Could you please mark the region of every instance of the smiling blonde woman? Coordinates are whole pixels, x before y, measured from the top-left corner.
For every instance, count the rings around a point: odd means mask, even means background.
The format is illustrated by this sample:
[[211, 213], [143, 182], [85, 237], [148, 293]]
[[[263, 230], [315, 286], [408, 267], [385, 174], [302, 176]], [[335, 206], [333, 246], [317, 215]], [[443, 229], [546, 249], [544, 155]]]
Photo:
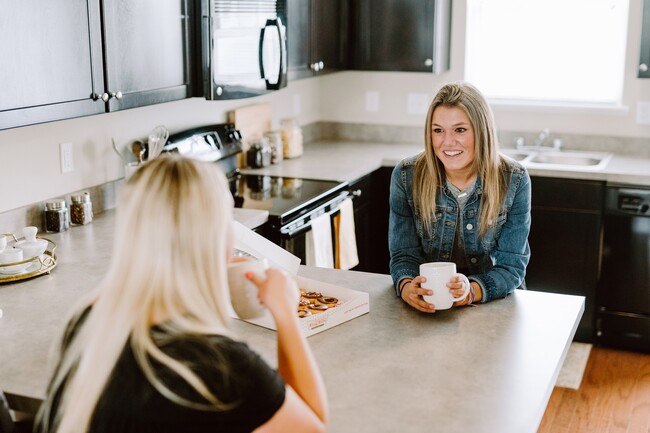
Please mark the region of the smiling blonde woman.
[[326, 428], [328, 408], [323, 382], [311, 352], [299, 329], [295, 311], [297, 288], [292, 278], [277, 269], [268, 269], [265, 279], [252, 278], [260, 290], [259, 297], [274, 317], [278, 330], [278, 371], [273, 370], [252, 350], [229, 331], [227, 265], [232, 257], [232, 199], [224, 176], [215, 165], [175, 156], [162, 156], [146, 164], [131, 177], [122, 190], [118, 204], [113, 253], [109, 271], [99, 286], [76, 310], [62, 339], [60, 358], [36, 423], [37, 432], [189, 432], [212, 431], [251, 432], [322, 431]]
[[[468, 83], [459, 82], [443, 85], [430, 104], [425, 125], [423, 153], [402, 160], [395, 168], [391, 177], [389, 228], [390, 269], [397, 295], [414, 308], [427, 313], [435, 312], [435, 306], [422, 298], [432, 292], [422, 287], [423, 277], [419, 275], [419, 265], [428, 262], [455, 262], [459, 272], [467, 276], [471, 285], [470, 296], [453, 304], [457, 306], [503, 298], [517, 288], [525, 288], [525, 272], [530, 256], [528, 241], [531, 219], [531, 193], [530, 178], [523, 165], [499, 153], [496, 127], [491, 109], [480, 91]], [[446, 285], [455, 298], [463, 294], [462, 284], [457, 277]]]

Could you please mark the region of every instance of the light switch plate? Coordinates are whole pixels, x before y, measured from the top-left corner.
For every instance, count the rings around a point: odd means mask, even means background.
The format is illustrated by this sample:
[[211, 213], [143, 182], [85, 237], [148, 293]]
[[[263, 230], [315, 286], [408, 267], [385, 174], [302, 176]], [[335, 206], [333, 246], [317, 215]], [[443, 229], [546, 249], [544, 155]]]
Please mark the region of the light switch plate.
[[63, 174], [71, 172], [74, 170], [73, 151], [73, 145], [70, 141], [66, 143], [60, 143], [60, 157], [61, 173]]
[[637, 107], [636, 120], [637, 124], [650, 125], [650, 101], [637, 101]]

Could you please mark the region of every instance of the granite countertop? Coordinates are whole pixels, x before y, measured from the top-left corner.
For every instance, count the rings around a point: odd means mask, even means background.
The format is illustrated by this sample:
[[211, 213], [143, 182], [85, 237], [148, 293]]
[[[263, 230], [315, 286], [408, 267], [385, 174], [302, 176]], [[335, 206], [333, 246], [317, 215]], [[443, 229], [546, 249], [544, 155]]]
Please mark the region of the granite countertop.
[[[299, 158], [283, 160], [280, 164], [258, 169], [244, 169], [243, 172], [288, 177], [305, 178], [340, 181], [353, 181], [383, 166], [393, 167], [402, 159], [420, 152], [422, 148], [422, 144], [396, 144], [373, 142], [335, 141], [317, 141], [305, 145], [303, 155]], [[581, 170], [528, 168], [529, 173], [534, 176], [553, 177], [572, 179], [585, 179], [606, 181], [610, 183], [644, 186], [650, 186], [650, 159], [626, 155], [619, 155], [614, 152], [612, 159], [603, 170], [597, 171]]]
[[[308, 340], [323, 374], [331, 406], [331, 432], [419, 432], [437, 430], [453, 433], [510, 433], [535, 432], [542, 417], [559, 371], [584, 309], [584, 297], [525, 291], [518, 291], [505, 299], [474, 307], [448, 310], [429, 315], [417, 312], [395, 297], [390, 276], [301, 266], [298, 275], [348, 288], [367, 292], [370, 297], [370, 313], [312, 336]], [[19, 282], [0, 284], [0, 307], [5, 311], [0, 323], [0, 384], [14, 409], [33, 412], [44, 395], [51, 368], [50, 351], [59, 338], [71, 308], [86, 293], [94, 288], [106, 272], [111, 255], [115, 212], [109, 211], [97, 216], [90, 225], [73, 227], [66, 232], [48, 235], [57, 245], [58, 264], [50, 274]], [[276, 335], [274, 331], [233, 319], [232, 330], [260, 353], [271, 365], [276, 365]]]

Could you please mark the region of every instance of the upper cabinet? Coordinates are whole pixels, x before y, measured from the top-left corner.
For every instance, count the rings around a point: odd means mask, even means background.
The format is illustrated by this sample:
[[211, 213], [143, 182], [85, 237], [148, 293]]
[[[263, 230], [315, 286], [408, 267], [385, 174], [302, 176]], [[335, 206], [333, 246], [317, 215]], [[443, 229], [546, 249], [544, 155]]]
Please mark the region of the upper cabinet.
[[183, 99], [191, 96], [190, 79], [190, 13], [187, 0], [114, 0], [103, 3], [104, 13], [105, 91], [110, 97], [107, 110], [112, 111]]
[[288, 80], [309, 77], [314, 75], [337, 71], [346, 67], [347, 54], [348, 0], [287, 0], [287, 9], [288, 31], [287, 35], [288, 53]]
[[439, 73], [449, 69], [451, 14], [451, 0], [350, 0], [351, 43], [351, 60], [353, 69], [366, 70], [431, 72]]
[[103, 68], [99, 3], [95, 0], [50, 0], [46, 2], [36, 0], [4, 1], [0, 21], [0, 55], [3, 65], [0, 69], [0, 129], [105, 112], [104, 102], [94, 100], [93, 95], [104, 93]]
[[639, 60], [638, 73], [638, 78], [650, 78], [650, 0], [644, 0], [643, 9], [642, 26], [641, 43]]
[[188, 0], [123, 0], [107, 2], [96, 0], [23, 0], [19, 2], [5, 2], [0, 22], [0, 58], [4, 59], [0, 74], [0, 128], [3, 129], [112, 111], [191, 97], [190, 76], [190, 30], [188, 26]]

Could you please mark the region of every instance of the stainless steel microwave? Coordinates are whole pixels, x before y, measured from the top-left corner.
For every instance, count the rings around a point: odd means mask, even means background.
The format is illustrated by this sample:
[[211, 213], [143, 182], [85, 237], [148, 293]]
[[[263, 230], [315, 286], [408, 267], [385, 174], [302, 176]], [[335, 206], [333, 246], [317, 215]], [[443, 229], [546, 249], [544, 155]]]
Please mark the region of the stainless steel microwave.
[[286, 5], [286, 0], [201, 0], [202, 11], [201, 15], [203, 87], [206, 99], [212, 100], [235, 99], [256, 96], [285, 87], [287, 83]]

